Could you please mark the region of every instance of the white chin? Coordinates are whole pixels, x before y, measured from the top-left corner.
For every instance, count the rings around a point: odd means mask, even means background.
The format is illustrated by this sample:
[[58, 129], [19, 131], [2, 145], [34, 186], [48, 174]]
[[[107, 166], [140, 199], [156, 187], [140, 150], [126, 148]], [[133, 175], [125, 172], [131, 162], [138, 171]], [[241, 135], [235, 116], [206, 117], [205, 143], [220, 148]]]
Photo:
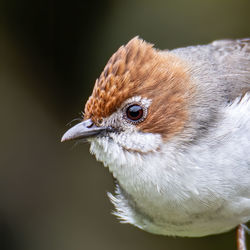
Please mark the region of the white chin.
[[119, 175], [127, 175], [130, 173], [126, 173], [131, 165], [132, 169], [133, 168], [140, 165], [140, 162], [145, 155], [150, 154], [159, 150], [163, 143], [160, 134], [133, 132], [131, 133], [119, 133], [121, 134], [110, 133], [110, 137], [98, 137], [90, 141], [90, 152], [95, 155], [96, 159], [104, 164], [105, 167], [109, 167], [109, 169], [112, 173], [114, 177], [119, 179]]

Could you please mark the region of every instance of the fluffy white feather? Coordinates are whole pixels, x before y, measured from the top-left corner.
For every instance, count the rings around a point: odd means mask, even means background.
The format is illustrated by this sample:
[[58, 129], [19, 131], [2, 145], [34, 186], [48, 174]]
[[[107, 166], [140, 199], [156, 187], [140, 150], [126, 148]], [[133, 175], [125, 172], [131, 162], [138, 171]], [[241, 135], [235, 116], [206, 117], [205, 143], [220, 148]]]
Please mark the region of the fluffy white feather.
[[122, 188], [123, 192], [117, 187], [116, 196], [108, 195], [116, 208], [116, 214], [124, 221], [135, 225], [153, 233], [183, 236], [200, 236], [227, 231], [241, 223], [247, 222], [250, 218], [250, 156], [249, 152], [250, 144], [250, 97], [248, 93], [241, 99], [237, 99], [231, 104], [220, 109], [221, 118], [214, 128], [210, 130], [209, 134], [201, 140], [199, 144], [192, 144], [178, 148], [176, 143], [177, 137], [164, 144], [160, 135], [135, 131], [127, 133], [112, 133], [106, 137], [98, 137], [91, 140], [91, 151], [97, 159], [107, 165]]

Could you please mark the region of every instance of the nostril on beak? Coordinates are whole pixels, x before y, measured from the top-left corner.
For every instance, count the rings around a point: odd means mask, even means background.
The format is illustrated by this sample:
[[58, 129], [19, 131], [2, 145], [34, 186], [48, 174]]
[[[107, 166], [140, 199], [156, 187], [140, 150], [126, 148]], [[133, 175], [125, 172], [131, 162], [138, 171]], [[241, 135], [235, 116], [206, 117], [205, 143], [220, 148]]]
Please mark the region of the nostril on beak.
[[86, 120], [84, 121], [86, 128], [90, 128], [93, 127], [94, 123], [91, 119]]
[[85, 127], [90, 128], [95, 124], [93, 122], [89, 122], [91, 123]]

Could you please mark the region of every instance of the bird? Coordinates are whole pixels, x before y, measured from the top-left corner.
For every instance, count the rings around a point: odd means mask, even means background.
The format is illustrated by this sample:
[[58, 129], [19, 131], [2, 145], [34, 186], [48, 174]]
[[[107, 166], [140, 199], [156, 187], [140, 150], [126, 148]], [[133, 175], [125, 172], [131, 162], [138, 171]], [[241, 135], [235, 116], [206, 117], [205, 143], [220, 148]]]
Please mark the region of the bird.
[[123, 222], [131, 224], [141, 229], [154, 234], [185, 237], [199, 237], [226, 232], [250, 220], [250, 38], [216, 40], [208, 44], [191, 46], [169, 50], [161, 50], [137, 36], [116, 51], [109, 60], [100, 76], [96, 81], [91, 95], [85, 105], [83, 119], [64, 134], [61, 141], [77, 140], [90, 142], [90, 152], [109, 169], [115, 180], [115, 194], [107, 193], [115, 208], [114, 214]]

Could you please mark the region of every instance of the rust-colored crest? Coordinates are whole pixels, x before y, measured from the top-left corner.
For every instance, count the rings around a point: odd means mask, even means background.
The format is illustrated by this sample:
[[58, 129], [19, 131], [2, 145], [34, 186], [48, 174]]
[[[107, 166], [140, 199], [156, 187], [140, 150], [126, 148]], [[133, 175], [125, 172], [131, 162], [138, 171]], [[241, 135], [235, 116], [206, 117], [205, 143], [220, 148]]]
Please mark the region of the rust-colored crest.
[[153, 48], [153, 45], [145, 42], [137, 37], [134, 37], [127, 45], [120, 47], [116, 53], [110, 58], [101, 75], [96, 81], [92, 94], [86, 104], [85, 109], [85, 119], [91, 118], [97, 125], [104, 118], [110, 115], [119, 108], [124, 101], [134, 96], [141, 96], [152, 100], [148, 113], [148, 117], [141, 123], [137, 125], [141, 130], [148, 132], [153, 132], [162, 134], [165, 138], [181, 129], [187, 119], [187, 97], [192, 93], [187, 66], [181, 60], [171, 53], [167, 52], [162, 52]]

